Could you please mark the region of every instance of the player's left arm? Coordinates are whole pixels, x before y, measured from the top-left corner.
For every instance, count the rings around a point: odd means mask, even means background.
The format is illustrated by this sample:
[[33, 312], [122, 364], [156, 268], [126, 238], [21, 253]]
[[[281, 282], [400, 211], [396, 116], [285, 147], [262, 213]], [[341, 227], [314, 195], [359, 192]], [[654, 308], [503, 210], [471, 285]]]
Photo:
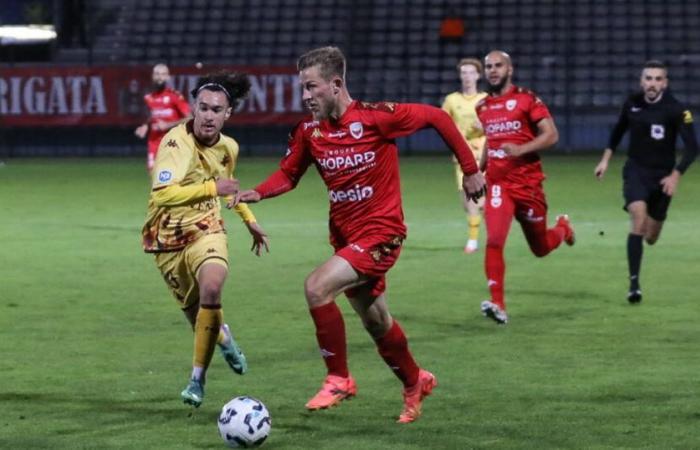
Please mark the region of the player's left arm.
[[390, 139], [408, 135], [424, 128], [431, 127], [435, 129], [456, 157], [464, 174], [463, 185], [467, 198], [478, 200], [485, 192], [485, 180], [478, 168], [477, 163], [469, 146], [452, 119], [444, 110], [433, 106], [421, 104], [392, 104], [387, 103], [386, 106], [389, 111], [378, 111], [375, 115], [377, 126], [384, 136]]
[[681, 158], [671, 173], [660, 181], [664, 193], [669, 196], [672, 196], [676, 190], [681, 177], [697, 156], [698, 152], [698, 145], [694, 129], [692, 113], [688, 110], [683, 110], [681, 117], [681, 122], [679, 125], [679, 132], [684, 143], [684, 150]]
[[[244, 203], [238, 203], [232, 208], [241, 219], [246, 226], [253, 239], [251, 250], [257, 256], [261, 256], [263, 248], [269, 254], [269, 239], [267, 234], [263, 228], [257, 223], [257, 219], [248, 205]], [[226, 173], [229, 178], [233, 179], [238, 157], [239, 149], [238, 144], [234, 142], [234, 146], [229, 149], [229, 161], [226, 167]], [[231, 195], [224, 198], [228, 206], [234, 202], [235, 196]]]
[[537, 136], [532, 140], [523, 144], [518, 145], [511, 143], [503, 144], [502, 148], [509, 156], [521, 156], [531, 152], [541, 151], [553, 147], [558, 141], [558, 131], [552, 117], [540, 119], [537, 123]]
[[541, 99], [533, 94], [530, 99], [529, 108], [527, 111], [528, 118], [530, 122], [536, 124], [537, 134], [533, 140], [520, 145], [509, 143], [504, 144], [502, 148], [509, 156], [521, 156], [528, 153], [545, 150], [555, 145], [558, 141], [559, 136], [557, 128], [547, 107]]

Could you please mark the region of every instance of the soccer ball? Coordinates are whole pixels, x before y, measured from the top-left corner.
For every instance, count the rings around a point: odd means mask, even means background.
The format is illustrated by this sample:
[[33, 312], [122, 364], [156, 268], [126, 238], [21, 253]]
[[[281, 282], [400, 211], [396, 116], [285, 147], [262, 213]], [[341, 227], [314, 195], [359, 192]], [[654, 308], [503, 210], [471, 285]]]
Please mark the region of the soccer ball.
[[242, 448], [257, 447], [263, 444], [269, 434], [271, 427], [271, 418], [267, 409], [263, 403], [253, 397], [245, 396], [241, 396], [233, 399], [224, 405], [218, 419], [218, 427], [221, 437], [228, 446], [232, 448]]

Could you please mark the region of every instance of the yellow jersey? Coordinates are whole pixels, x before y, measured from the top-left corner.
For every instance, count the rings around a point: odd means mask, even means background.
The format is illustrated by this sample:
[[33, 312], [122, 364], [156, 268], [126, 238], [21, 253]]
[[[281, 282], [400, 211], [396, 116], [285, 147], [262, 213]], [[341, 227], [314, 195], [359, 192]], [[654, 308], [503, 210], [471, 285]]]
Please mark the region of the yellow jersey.
[[[209, 148], [196, 139], [192, 130], [192, 120], [170, 130], [161, 141], [152, 173], [152, 189], [149, 199], [147, 217], [142, 230], [142, 242], [144, 251], [151, 253], [179, 251], [190, 243], [205, 235], [216, 233], [226, 233], [221, 215], [221, 207], [216, 188], [216, 178], [232, 178], [238, 156], [239, 146], [235, 140], [222, 134], [217, 142]], [[245, 222], [254, 222], [255, 218], [246, 204], [240, 204], [234, 209]]]
[[472, 95], [466, 95], [458, 91], [447, 95], [442, 105], [442, 109], [450, 115], [459, 130], [476, 156], [478, 157], [483, 149], [486, 139], [482, 128], [477, 116], [475, 106], [479, 101], [488, 95], [482, 91]]

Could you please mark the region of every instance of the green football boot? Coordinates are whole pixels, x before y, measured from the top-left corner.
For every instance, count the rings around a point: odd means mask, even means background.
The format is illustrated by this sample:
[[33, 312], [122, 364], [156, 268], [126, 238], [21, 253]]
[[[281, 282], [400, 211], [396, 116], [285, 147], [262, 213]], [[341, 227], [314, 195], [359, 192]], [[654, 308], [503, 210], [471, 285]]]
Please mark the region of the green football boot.
[[181, 397], [186, 405], [187, 404], [194, 406], [195, 408], [199, 407], [202, 403], [204, 395], [204, 389], [201, 380], [195, 379], [191, 379], [187, 386], [181, 393]]
[[241, 375], [247, 372], [248, 368], [246, 358], [242, 351], [234, 339], [227, 324], [223, 324], [221, 328], [227, 338], [225, 344], [219, 344], [220, 349], [223, 356], [227, 363], [234, 372]]

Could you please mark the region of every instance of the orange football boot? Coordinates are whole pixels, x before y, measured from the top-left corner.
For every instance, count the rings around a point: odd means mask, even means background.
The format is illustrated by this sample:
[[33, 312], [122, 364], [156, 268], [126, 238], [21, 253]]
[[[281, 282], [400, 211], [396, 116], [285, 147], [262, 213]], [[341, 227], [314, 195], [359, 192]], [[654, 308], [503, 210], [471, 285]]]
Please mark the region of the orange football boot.
[[350, 398], [356, 395], [357, 389], [354, 379], [350, 376], [346, 378], [334, 375], [328, 375], [325, 379], [322, 387], [317, 394], [306, 403], [306, 408], [310, 410], [326, 409], [337, 405], [342, 401]]
[[433, 374], [423, 369], [420, 369], [418, 381], [414, 386], [408, 387], [403, 389], [404, 407], [397, 422], [400, 423], [409, 423], [414, 421], [420, 417], [422, 402], [425, 397], [431, 394], [432, 390], [437, 386], [437, 379]]

